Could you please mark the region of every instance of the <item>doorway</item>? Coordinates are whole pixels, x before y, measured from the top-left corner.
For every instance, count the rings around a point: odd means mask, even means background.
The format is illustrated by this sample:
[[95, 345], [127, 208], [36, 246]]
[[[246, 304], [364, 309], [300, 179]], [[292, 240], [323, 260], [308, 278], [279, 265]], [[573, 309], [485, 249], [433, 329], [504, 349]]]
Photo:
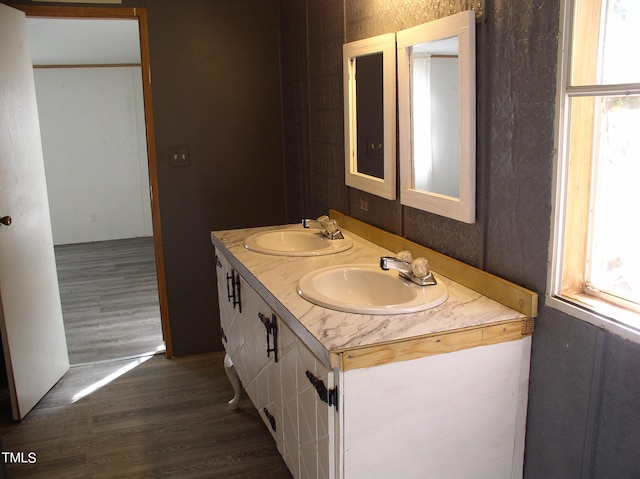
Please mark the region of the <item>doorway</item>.
[[[126, 249], [125, 257], [131, 258], [133, 254], [141, 255], [139, 261], [133, 261], [133, 267], [143, 268], [137, 273], [130, 273], [134, 276], [139, 273], [145, 277], [145, 283], [138, 288], [145, 291], [146, 299], [137, 298], [138, 304], [145, 303], [144, 308], [148, 307], [149, 274], [152, 274], [151, 282], [156, 284], [161, 329], [166, 349], [164, 355], [171, 357], [172, 353], [168, 314], [158, 199], [157, 194], [157, 175], [152, 112], [146, 13], [145, 9], [109, 8], [44, 7], [18, 6], [30, 18], [61, 20], [70, 19], [90, 21], [96, 19], [125, 19], [134, 20], [139, 30], [139, 65], [119, 65], [120, 69], [136, 68], [142, 80], [143, 113], [144, 131], [142, 135], [146, 138], [146, 153], [144, 174], [148, 179], [148, 184], [142, 186], [142, 191], [148, 188], [151, 194], [146, 196], [147, 206], [150, 199], [150, 211], [141, 215], [149, 217], [141, 222], [145, 223], [148, 219], [148, 234], [132, 234], [143, 238], [132, 241], [123, 239], [123, 233], [118, 237], [110, 239], [115, 251]], [[107, 249], [108, 241], [95, 242], [91, 237], [88, 244], [89, 248], [84, 248], [85, 260], [84, 264], [96, 264], [104, 260], [98, 257]], [[100, 267], [94, 268], [82, 268], [77, 271], [92, 272], [98, 276], [85, 278], [85, 285], [93, 284], [100, 289], [99, 281], [108, 279], [105, 274], [100, 272]], [[99, 222], [99, 213], [92, 211], [82, 219], [93, 224]], [[61, 275], [61, 296], [70, 290], [63, 285], [65, 278]], [[76, 362], [91, 362], [90, 357], [79, 355]], [[65, 246], [56, 247], [56, 256], [60, 257], [60, 253], [69, 248]], [[125, 330], [122, 325], [110, 324], [110, 328]], [[113, 354], [121, 358], [124, 350], [117, 350]], [[115, 261], [121, 266], [132, 261]], [[109, 61], [105, 61], [100, 67], [107, 69]], [[119, 287], [126, 287], [125, 282], [119, 279]], [[107, 257], [114, 259], [113, 253], [107, 253]], [[67, 264], [66, 272], [73, 270]], [[108, 358], [99, 355], [99, 360]], [[149, 324], [149, 321], [143, 319], [143, 323]], [[109, 343], [108, 337], [102, 342]], [[114, 292], [113, 297], [121, 293]]]

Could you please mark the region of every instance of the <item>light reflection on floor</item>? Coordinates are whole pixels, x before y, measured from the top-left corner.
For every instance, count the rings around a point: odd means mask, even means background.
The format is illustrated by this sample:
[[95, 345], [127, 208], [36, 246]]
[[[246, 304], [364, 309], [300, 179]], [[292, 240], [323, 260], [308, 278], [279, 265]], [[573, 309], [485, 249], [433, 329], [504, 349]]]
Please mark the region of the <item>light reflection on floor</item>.
[[119, 367], [114, 371], [97, 381], [84, 388], [72, 396], [70, 402], [72, 404], [96, 391], [145, 362], [157, 354], [165, 351], [164, 345], [159, 347], [154, 351], [148, 352], [132, 359], [124, 365]]

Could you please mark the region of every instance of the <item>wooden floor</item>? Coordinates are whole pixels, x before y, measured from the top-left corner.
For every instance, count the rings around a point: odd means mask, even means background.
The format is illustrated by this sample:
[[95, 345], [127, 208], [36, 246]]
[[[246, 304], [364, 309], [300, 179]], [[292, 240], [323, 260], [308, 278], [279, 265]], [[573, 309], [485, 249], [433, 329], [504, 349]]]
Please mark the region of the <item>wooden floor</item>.
[[234, 395], [223, 368], [222, 352], [168, 360], [163, 354], [144, 354], [163, 346], [159, 316], [153, 246], [150, 237], [131, 240], [56, 247], [59, 281], [70, 360], [73, 366], [57, 384], [21, 422], [13, 422], [7, 388], [0, 388], [0, 433], [3, 452], [35, 454], [36, 463], [7, 464], [7, 477], [60, 479], [175, 478], [291, 478], [274, 442], [247, 396], [243, 394], [238, 411], [231, 411], [226, 402]]
[[[173, 478], [179, 479], [202, 478], [291, 478], [275, 444], [247, 396], [243, 394], [238, 411], [231, 411], [226, 403], [234, 395], [224, 372], [222, 352], [168, 360], [162, 355], [156, 355], [147, 360], [125, 360], [74, 367], [63, 378], [23, 421], [15, 423], [11, 420], [8, 397], [2, 397], [4, 414], [0, 418], [0, 431], [3, 451], [37, 453], [35, 464], [8, 464], [8, 478], [90, 478], [94, 479]], [[130, 368], [132, 369], [88, 395], [83, 390], [101, 380]]]
[[134, 356], [163, 348], [153, 242], [152, 236], [119, 240], [55, 246], [55, 251], [60, 292], [70, 363], [74, 365]]

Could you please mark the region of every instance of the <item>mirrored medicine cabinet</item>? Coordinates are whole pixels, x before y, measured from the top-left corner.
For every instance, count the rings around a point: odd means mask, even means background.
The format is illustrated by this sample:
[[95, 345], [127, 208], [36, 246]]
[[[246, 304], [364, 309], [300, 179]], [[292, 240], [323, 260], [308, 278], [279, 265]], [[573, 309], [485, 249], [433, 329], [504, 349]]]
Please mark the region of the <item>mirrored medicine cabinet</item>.
[[396, 45], [394, 32], [345, 44], [343, 50], [344, 112], [345, 136], [345, 183], [349, 186], [392, 200], [396, 198]]
[[388, 43], [393, 42], [397, 52], [400, 202], [405, 205], [468, 223], [475, 223], [475, 139], [476, 120], [475, 109], [475, 13], [470, 10], [398, 32], [344, 45], [345, 131], [346, 184], [388, 199], [396, 198], [395, 121], [395, 65], [390, 65], [396, 55], [388, 53]]
[[403, 204], [468, 223], [475, 222], [476, 142], [475, 85], [475, 13], [470, 10], [405, 30], [397, 33], [398, 100], [400, 148], [400, 197]]

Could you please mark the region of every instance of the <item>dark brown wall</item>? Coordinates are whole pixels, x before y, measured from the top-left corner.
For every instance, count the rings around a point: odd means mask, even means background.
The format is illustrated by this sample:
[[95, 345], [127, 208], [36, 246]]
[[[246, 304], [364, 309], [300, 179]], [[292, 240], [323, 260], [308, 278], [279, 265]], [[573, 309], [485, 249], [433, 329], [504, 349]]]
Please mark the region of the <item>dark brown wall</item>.
[[[341, 62], [342, 43], [402, 29], [439, 17], [450, 2], [437, 0], [282, 0], [283, 84], [294, 101], [285, 103], [286, 162], [288, 211], [293, 214], [295, 205], [304, 204], [312, 214], [322, 214], [332, 207], [537, 291], [541, 302], [533, 340], [525, 461], [525, 478], [640, 478], [640, 346], [544, 306], [550, 233], [551, 191], [555, 104], [559, 0], [486, 0], [486, 19], [477, 26], [477, 223], [468, 225], [416, 210], [344, 186]], [[369, 212], [359, 209], [359, 198], [369, 199]]]
[[[213, 230], [284, 223], [284, 172], [282, 142], [277, 0], [244, 0], [240, 2], [225, 0], [153, 0], [147, 2], [149, 21], [155, 125], [162, 223], [172, 337], [175, 355], [182, 355], [221, 349], [215, 277], [209, 232]], [[168, 149], [182, 144], [190, 147], [191, 167], [173, 169], [169, 164]]]

